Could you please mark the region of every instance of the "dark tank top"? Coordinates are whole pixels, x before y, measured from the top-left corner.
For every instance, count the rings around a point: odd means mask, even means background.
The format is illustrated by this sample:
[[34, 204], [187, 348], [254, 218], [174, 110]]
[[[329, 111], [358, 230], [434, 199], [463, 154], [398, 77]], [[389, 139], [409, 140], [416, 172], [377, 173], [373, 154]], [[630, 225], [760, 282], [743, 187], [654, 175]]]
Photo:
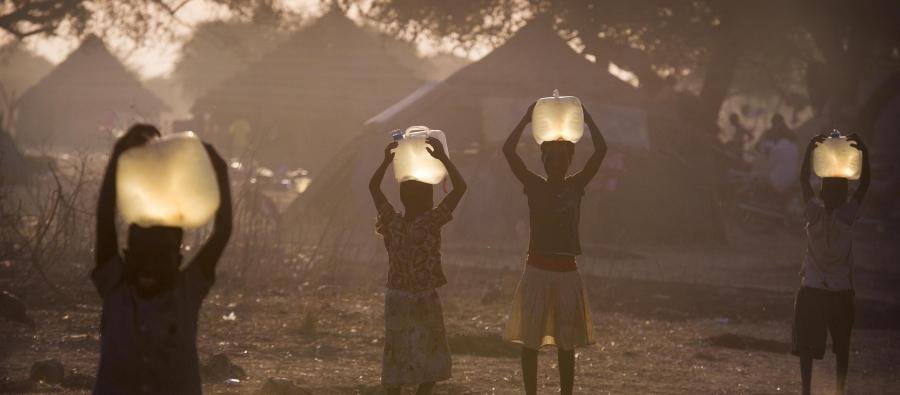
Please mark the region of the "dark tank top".
[[530, 234], [529, 253], [538, 254], [581, 255], [579, 232], [580, 210], [581, 200], [584, 193], [583, 187], [569, 176], [564, 182], [556, 184], [551, 183], [541, 177], [535, 177], [525, 185], [525, 192], [528, 201], [530, 224]]

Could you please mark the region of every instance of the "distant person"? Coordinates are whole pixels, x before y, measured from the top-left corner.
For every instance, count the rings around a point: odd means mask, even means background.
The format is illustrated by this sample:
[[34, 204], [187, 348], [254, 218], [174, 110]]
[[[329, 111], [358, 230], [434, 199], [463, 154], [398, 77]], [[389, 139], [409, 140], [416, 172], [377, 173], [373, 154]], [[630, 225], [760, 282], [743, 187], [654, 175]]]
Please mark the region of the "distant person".
[[400, 394], [402, 385], [418, 385], [417, 394], [430, 394], [436, 382], [449, 379], [451, 375], [451, 358], [446, 336], [441, 305], [436, 289], [447, 283], [441, 265], [441, 228], [452, 219], [452, 213], [468, 187], [458, 170], [450, 160], [440, 140], [430, 137], [426, 141], [431, 147], [428, 152], [445, 165], [454, 189], [437, 206], [433, 207], [433, 186], [419, 181], [405, 181], [400, 184], [400, 198], [404, 208], [404, 214], [396, 212], [381, 190], [380, 186], [388, 165], [392, 162], [398, 143], [394, 141], [385, 148], [383, 161], [372, 176], [369, 187], [377, 211], [376, 232], [383, 237], [389, 264], [385, 296], [385, 339], [382, 366], [382, 382], [387, 394]]
[[848, 180], [844, 178], [823, 178], [819, 197], [815, 196], [810, 181], [810, 162], [813, 149], [826, 138], [823, 134], [812, 139], [807, 147], [801, 170], [801, 188], [806, 205], [805, 209], [807, 245], [801, 271], [801, 285], [795, 300], [792, 334], [792, 353], [800, 357], [802, 388], [803, 394], [810, 394], [813, 359], [822, 359], [826, 348], [826, 334], [830, 333], [837, 364], [836, 373], [838, 394], [844, 394], [849, 358], [849, 343], [855, 315], [853, 278], [852, 229], [870, 182], [870, 173], [868, 152], [861, 139], [854, 134], [848, 138], [862, 151], [863, 161], [859, 186], [848, 201]]
[[790, 198], [790, 190], [794, 187], [799, 176], [799, 151], [793, 131], [787, 126], [782, 115], [776, 114], [771, 119], [771, 126], [760, 139], [760, 149], [765, 156], [765, 160], [762, 177], [765, 186], [768, 191], [773, 202], [779, 209], [783, 209]]
[[127, 247], [120, 255], [115, 219], [117, 201], [116, 190], [116, 174], [119, 159], [122, 153], [160, 135], [154, 126], [139, 124], [130, 128], [126, 134], [116, 142], [102, 182], [97, 209], [97, 233], [95, 263], [91, 276], [95, 286], [103, 301], [101, 324], [101, 353], [94, 394], [201, 394], [201, 385], [196, 342], [198, 313], [202, 302], [214, 281], [216, 266], [231, 234], [232, 215], [227, 166], [211, 146], [205, 145], [218, 179], [221, 203], [215, 217], [215, 225], [210, 238], [184, 270], [178, 270], [182, 260], [180, 252], [183, 231], [179, 228], [157, 226], [145, 228], [134, 224], [128, 227]]
[[531, 120], [534, 104], [532, 104], [506, 141], [503, 150], [514, 175], [523, 184], [529, 207], [530, 229], [530, 242], [523, 275], [516, 290], [511, 313], [503, 336], [505, 340], [522, 345], [521, 362], [526, 394], [536, 394], [537, 382], [537, 358], [539, 347], [556, 345], [557, 351], [561, 394], [571, 394], [573, 389], [575, 365], [574, 349], [596, 343], [587, 294], [576, 266], [576, 256], [581, 254], [579, 228], [581, 200], [587, 185], [597, 173], [607, 151], [607, 145], [590, 114], [584, 109], [585, 121], [589, 127], [594, 149], [583, 170], [571, 176], [566, 176], [574, 154], [575, 143], [564, 141], [548, 141], [541, 144], [541, 157], [547, 177], [540, 176], [529, 170], [516, 151], [522, 133]]
[[742, 124], [740, 117], [737, 113], [731, 113], [729, 117], [729, 122], [734, 130], [733, 136], [725, 145], [726, 152], [729, 154], [730, 164], [729, 168], [742, 169], [746, 167], [745, 156], [745, 147], [752, 137], [751, 131]]

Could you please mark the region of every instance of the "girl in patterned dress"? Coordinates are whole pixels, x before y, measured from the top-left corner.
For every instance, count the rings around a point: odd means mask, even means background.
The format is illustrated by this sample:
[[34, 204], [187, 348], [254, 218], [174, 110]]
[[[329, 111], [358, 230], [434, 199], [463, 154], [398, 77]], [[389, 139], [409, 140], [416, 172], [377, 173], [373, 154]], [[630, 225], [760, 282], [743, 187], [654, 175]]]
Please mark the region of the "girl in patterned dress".
[[397, 142], [390, 143], [384, 150], [384, 159], [373, 175], [369, 187], [377, 211], [376, 232], [382, 236], [388, 255], [389, 266], [385, 297], [385, 337], [382, 367], [382, 382], [388, 394], [399, 394], [402, 385], [418, 385], [417, 394], [429, 394], [437, 382], [451, 378], [451, 359], [446, 337], [440, 301], [435, 289], [447, 283], [441, 265], [441, 227], [452, 219], [452, 213], [466, 190], [466, 183], [447, 155], [440, 141], [434, 138], [428, 138], [429, 154], [444, 163], [454, 188], [437, 207], [433, 207], [433, 186], [419, 181], [405, 181], [400, 184], [400, 195], [404, 208], [404, 214], [396, 212], [381, 190], [380, 186], [388, 166], [392, 162]]

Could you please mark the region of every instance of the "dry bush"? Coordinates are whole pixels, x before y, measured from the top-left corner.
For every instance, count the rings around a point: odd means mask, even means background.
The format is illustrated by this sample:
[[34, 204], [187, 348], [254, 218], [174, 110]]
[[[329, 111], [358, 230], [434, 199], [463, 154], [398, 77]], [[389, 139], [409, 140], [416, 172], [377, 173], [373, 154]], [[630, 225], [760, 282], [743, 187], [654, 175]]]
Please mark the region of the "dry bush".
[[[72, 301], [76, 291], [90, 288], [88, 279], [95, 240], [95, 211], [100, 182], [107, 157], [80, 152], [46, 157], [50, 158], [40, 172], [30, 175], [26, 183], [19, 185], [2, 184], [0, 188], [0, 261], [11, 261], [14, 266], [13, 290], [33, 292], [32, 286], [38, 284], [62, 300]], [[225, 286], [232, 285], [240, 289], [277, 282], [272, 280], [296, 279], [317, 284], [339, 284], [347, 281], [342, 274], [350, 267], [372, 261], [371, 243], [359, 243], [358, 239], [369, 237], [372, 228], [361, 229], [335, 215], [323, 223], [283, 220], [283, 213], [266, 193], [267, 186], [254, 176], [253, 149], [238, 160], [249, 165], [244, 169], [232, 169], [232, 181], [234, 232], [221, 262], [219, 272]], [[186, 261], [202, 245], [212, 229], [212, 225], [185, 234]], [[120, 246], [125, 246], [124, 224], [119, 223]], [[335, 202], [335, 208], [339, 209], [340, 202]]]
[[36, 174], [32, 174], [23, 185], [5, 185], [0, 191], [0, 250], [3, 259], [13, 262], [17, 265], [13, 286], [20, 289], [26, 289], [38, 284], [43, 285], [66, 302], [73, 300], [66, 289], [67, 284], [60, 284], [57, 280], [68, 277], [76, 270], [85, 270], [85, 264], [90, 261], [94, 237], [92, 231], [98, 179], [92, 168], [92, 157], [86, 154], [81, 153], [57, 158]]

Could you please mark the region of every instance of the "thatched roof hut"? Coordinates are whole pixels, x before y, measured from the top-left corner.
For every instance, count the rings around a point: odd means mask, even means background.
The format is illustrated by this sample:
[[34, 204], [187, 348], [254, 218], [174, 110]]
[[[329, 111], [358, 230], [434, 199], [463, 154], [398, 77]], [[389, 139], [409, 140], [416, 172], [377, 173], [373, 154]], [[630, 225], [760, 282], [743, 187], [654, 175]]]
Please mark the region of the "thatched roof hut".
[[297, 33], [273, 51], [198, 99], [191, 110], [195, 118], [205, 123], [203, 132], [232, 156], [239, 156], [249, 147], [257, 146], [256, 158], [269, 166], [301, 166], [314, 169], [322, 164], [356, 133], [365, 120], [411, 92], [423, 82], [406, 67], [385, 51], [382, 44], [371, 34], [334, 9]]
[[26, 144], [69, 148], [106, 150], [117, 133], [138, 121], [157, 122], [159, 115], [167, 110], [167, 106], [143, 86], [139, 79], [112, 54], [98, 37], [91, 35], [86, 38], [77, 49], [47, 75], [23, 94], [20, 99], [16, 138]]
[[[675, 165], [654, 149], [641, 97], [635, 88], [608, 73], [605, 66], [592, 63], [569, 47], [548, 19], [538, 18], [522, 28], [504, 44], [476, 62], [465, 67], [441, 82], [429, 83], [368, 121], [359, 136], [333, 159], [292, 207], [287, 217], [300, 226], [316, 226], [317, 218], [324, 218], [325, 228], [349, 240], [368, 240], [371, 246], [377, 245], [377, 239], [372, 235], [373, 209], [366, 186], [373, 170], [379, 162], [391, 130], [419, 124], [442, 130], [447, 134], [450, 155], [468, 181], [470, 188], [445, 235], [448, 243], [523, 251], [527, 242], [527, 209], [521, 186], [512, 176], [500, 150], [500, 145], [531, 102], [557, 88], [563, 93], [578, 96], [596, 119], [611, 147], [601, 172], [591, 184], [584, 204], [582, 221], [583, 239], [588, 251], [610, 243], [622, 243], [637, 239], [691, 239], [711, 232], [711, 226], [696, 217], [707, 215], [710, 201], [696, 199], [703, 194], [692, 190], [683, 183], [689, 176], [683, 167]], [[527, 130], [518, 150], [532, 169], [542, 173], [538, 148]], [[590, 137], [578, 144], [571, 172], [578, 170], [590, 152]], [[396, 184], [389, 173], [383, 189], [400, 210]], [[669, 205], [659, 203], [659, 198], [667, 193]], [[442, 198], [441, 188], [437, 186], [434, 200]]]

